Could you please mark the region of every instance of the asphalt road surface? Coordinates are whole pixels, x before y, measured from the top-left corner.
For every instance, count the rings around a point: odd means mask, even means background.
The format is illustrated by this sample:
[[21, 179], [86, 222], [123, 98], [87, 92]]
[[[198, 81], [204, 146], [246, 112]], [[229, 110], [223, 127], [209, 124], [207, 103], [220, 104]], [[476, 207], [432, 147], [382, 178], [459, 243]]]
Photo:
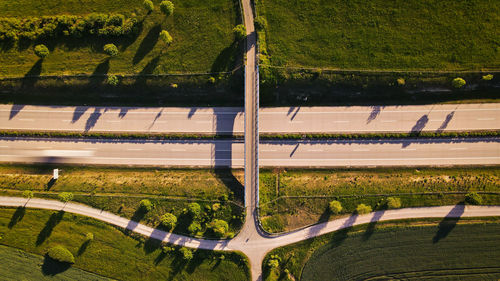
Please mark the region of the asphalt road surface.
[[[337, 141], [262, 141], [259, 147], [259, 166], [313, 167], [365, 166], [424, 165], [500, 165], [500, 138], [473, 138], [469, 139], [420, 139]], [[244, 163], [244, 145], [243, 141], [225, 140], [199, 140], [137, 141], [125, 140], [61, 139], [0, 138], [0, 162], [24, 162], [57, 163], [140, 165], [220, 167], [227, 166], [242, 168]]]
[[[489, 104], [429, 105], [418, 106], [326, 107], [301, 107], [261, 108], [259, 114], [259, 129], [261, 133], [328, 133], [438, 131], [485, 130], [500, 130], [500, 104], [491, 103]], [[243, 108], [142, 108], [120, 107], [84, 107], [0, 105], [0, 129], [25, 130], [112, 132], [163, 133], [226, 133], [243, 134], [244, 126], [244, 117]]]

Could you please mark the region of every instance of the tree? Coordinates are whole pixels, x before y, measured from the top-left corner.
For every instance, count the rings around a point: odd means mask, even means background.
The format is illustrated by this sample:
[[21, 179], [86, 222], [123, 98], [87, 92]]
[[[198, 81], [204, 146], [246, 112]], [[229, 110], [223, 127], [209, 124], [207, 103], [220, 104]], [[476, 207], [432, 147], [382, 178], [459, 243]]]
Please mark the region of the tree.
[[32, 198], [34, 195], [33, 191], [29, 190], [25, 190], [24, 192], [23, 190], [22, 196], [26, 198]]
[[453, 79], [452, 83], [453, 87], [458, 88], [460, 88], [466, 85], [466, 81], [462, 78], [458, 77], [454, 79]]
[[400, 198], [394, 197], [390, 197], [388, 198], [387, 199], [387, 207], [390, 209], [396, 209], [401, 207], [401, 202]]
[[174, 4], [172, 2], [168, 1], [162, 1], [160, 4], [160, 8], [161, 12], [165, 14], [167, 16], [171, 16], [169, 15], [173, 14], [174, 8]]
[[265, 18], [261, 16], [257, 16], [254, 21], [255, 26], [258, 31], [263, 30], [267, 28], [267, 22]]
[[198, 218], [200, 216], [201, 212], [201, 206], [197, 203], [193, 202], [193, 203], [188, 204], [188, 212], [192, 218]]
[[62, 202], [66, 203], [72, 200], [74, 196], [73, 197], [73, 193], [69, 192], [63, 192], [59, 194], [58, 195], [58, 199]]
[[169, 229], [173, 229], [175, 226], [177, 222], [177, 218], [174, 214], [170, 213], [166, 213], [160, 217], [160, 224]]
[[114, 75], [109, 75], [106, 81], [107, 84], [113, 86], [114, 86], [118, 85], [119, 81], [118, 77]]
[[34, 50], [35, 54], [40, 58], [43, 59], [49, 55], [49, 51], [47, 47], [44, 45], [42, 44], [34, 46]]
[[482, 203], [482, 197], [478, 194], [475, 192], [470, 192], [466, 194], [465, 198], [465, 202], [472, 205], [481, 205]]
[[488, 81], [492, 80], [494, 77], [492, 74], [488, 74], [483, 76], [482, 77], [483, 80]]
[[146, 199], [144, 199], [140, 201], [139, 208], [141, 211], [148, 212], [152, 210], [153, 206], [153, 205], [150, 200]]
[[172, 43], [173, 39], [170, 34], [166, 30], [162, 30], [159, 35], [159, 37], [166, 45], [170, 45]]
[[91, 241], [95, 238], [94, 237], [93, 233], [89, 232], [86, 234], [86, 239], [87, 241]]
[[47, 255], [51, 258], [57, 261], [65, 263], [73, 263], [75, 262], [73, 254], [68, 250], [64, 247], [59, 245], [53, 247], [48, 250]]
[[188, 261], [192, 259], [193, 258], [193, 254], [191, 250], [187, 248], [184, 247], [180, 249], [180, 251], [182, 255], [183, 259]]
[[335, 200], [334, 200], [329, 203], [329, 209], [331, 213], [335, 214], [339, 214], [342, 210], [343, 209], [341, 203], [339, 201]]
[[233, 28], [233, 32], [235, 36], [237, 41], [244, 39], [246, 35], [246, 29], [244, 25], [242, 24], [240, 24]]
[[112, 57], [116, 56], [118, 53], [118, 48], [113, 44], [106, 44], [103, 49], [105, 53]]
[[154, 10], [154, 6], [153, 2], [149, 0], [145, 0], [143, 3], [144, 8], [147, 10], [148, 14], [149, 14]]
[[199, 223], [195, 221], [193, 222], [192, 222], [188, 228], [188, 230], [191, 234], [195, 234], [199, 232], [200, 230], [201, 232], [201, 227], [200, 223]]
[[404, 86], [405, 84], [405, 79], [403, 78], [398, 78], [397, 80], [397, 84], [400, 86]]
[[362, 214], [366, 214], [371, 212], [372, 210], [372, 208], [371, 207], [364, 204], [359, 204], [356, 209], [356, 213], [361, 215]]
[[219, 237], [224, 237], [228, 231], [229, 227], [227, 222], [223, 220], [218, 219], [214, 219], [210, 224], [209, 226], [215, 234]]

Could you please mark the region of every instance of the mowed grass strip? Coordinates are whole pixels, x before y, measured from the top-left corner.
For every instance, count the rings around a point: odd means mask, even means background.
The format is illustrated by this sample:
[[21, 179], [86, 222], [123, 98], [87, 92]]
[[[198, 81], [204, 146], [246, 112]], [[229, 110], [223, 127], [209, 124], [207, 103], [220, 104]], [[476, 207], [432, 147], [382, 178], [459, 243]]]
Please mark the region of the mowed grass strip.
[[[197, 0], [173, 1], [175, 7], [174, 14], [168, 17], [162, 14], [159, 7], [160, 1], [154, 1], [155, 9], [149, 16], [143, 7], [143, 1], [82, 0], [61, 2], [56, 0], [41, 1], [31, 0], [16, 1], [0, 0], [0, 17], [10, 17], [43, 16], [63, 14], [82, 15], [93, 13], [120, 13], [127, 16], [137, 15], [142, 22], [142, 28], [139, 36], [103, 39], [96, 37], [86, 37], [77, 39], [63, 38], [33, 42], [2, 49], [0, 53], [0, 76], [47, 75], [78, 74], [139, 74], [217, 72], [229, 71], [235, 66], [237, 54], [237, 44], [235, 44], [232, 29], [238, 22], [238, 2], [231, 0], [201, 1]], [[32, 50], [35, 44], [46, 44], [52, 53], [40, 63]], [[119, 54], [110, 60], [103, 50], [103, 45], [112, 43], [118, 46]], [[159, 32], [164, 29], [168, 31], [174, 39], [169, 47], [159, 40]]]
[[282, 261], [279, 268], [272, 271], [265, 266], [265, 277], [281, 275], [277, 280], [286, 280], [284, 270], [287, 269], [296, 279], [307, 280], [334, 280], [399, 279], [466, 280], [495, 280], [500, 278], [500, 267], [498, 263], [500, 252], [499, 236], [500, 230], [500, 221], [496, 218], [486, 218], [477, 220], [464, 219], [458, 220], [411, 220], [392, 222], [383, 222], [350, 228], [273, 250], [266, 258], [266, 262], [273, 255], [279, 256]]
[[[190, 261], [183, 260], [182, 255], [176, 250], [167, 254], [162, 254], [161, 245], [154, 240], [142, 239], [134, 239], [126, 235], [121, 231], [100, 221], [68, 213], [25, 209], [16, 209], [1, 208], [0, 213], [0, 232], [2, 236], [1, 244], [17, 248], [43, 256], [49, 248], [56, 245], [62, 245], [72, 252], [76, 261], [73, 267], [81, 269], [114, 279], [127, 280], [248, 280], [249, 276], [246, 259], [237, 253], [194, 250], [194, 258]], [[85, 246], [86, 236], [89, 232], [93, 233], [94, 239]], [[226, 258], [220, 258], [223, 254]]]
[[498, 30], [500, 23], [500, 2], [495, 0], [447, 1], [431, 0], [397, 0], [393, 1], [379, 0], [355, 0], [351, 1], [333, 0], [329, 1], [313, 0], [309, 1], [269, 0], [260, 0], [257, 5], [258, 13], [267, 20], [268, 26], [265, 35], [265, 44], [271, 59], [271, 65], [283, 66], [351, 69], [432, 70], [465, 70], [496, 69], [500, 68], [500, 34]]

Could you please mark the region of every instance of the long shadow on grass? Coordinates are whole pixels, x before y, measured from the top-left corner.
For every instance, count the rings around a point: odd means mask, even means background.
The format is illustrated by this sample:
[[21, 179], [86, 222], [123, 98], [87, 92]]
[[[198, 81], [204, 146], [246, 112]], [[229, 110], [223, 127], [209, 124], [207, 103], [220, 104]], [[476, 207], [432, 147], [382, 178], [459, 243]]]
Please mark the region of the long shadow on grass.
[[44, 227], [40, 232], [38, 235], [36, 242], [36, 246], [38, 246], [42, 244], [51, 234], [56, 225], [59, 224], [63, 217], [65, 213], [64, 211], [60, 211], [52, 214], [49, 218]]
[[379, 210], [381, 211], [376, 211], [373, 215], [372, 219], [371, 219], [369, 224], [367, 226], [366, 230], [363, 235], [362, 238], [364, 240], [368, 240], [373, 234], [375, 230], [376, 225], [385, 212], [385, 210]]
[[449, 234], [455, 227], [463, 213], [464, 213], [465, 207], [464, 203], [459, 203], [449, 212], [443, 220], [439, 223], [437, 232], [433, 238], [433, 243], [437, 243], [438, 242], [442, 239], [446, 238]]
[[77, 255], [77, 256], [81, 256], [86, 250], [90, 244], [91, 242], [91, 240], [88, 240], [84, 241], [78, 250]]
[[139, 46], [135, 55], [134, 54], [133, 63], [134, 65], [141, 61], [146, 55], [152, 51], [159, 38], [159, 34], [161, 31], [161, 24], [160, 26], [159, 24], [154, 26], [149, 30], [147, 34], [143, 39]]
[[11, 229], [19, 222], [23, 219], [24, 216], [26, 211], [25, 207], [19, 206], [13, 214], [10, 221], [8, 225], [8, 228]]
[[25, 89], [29, 89], [33, 88], [36, 83], [40, 78], [41, 70], [42, 72], [42, 67], [43, 59], [39, 59], [25, 75], [22, 80], [21, 88]]
[[127, 227], [125, 229], [127, 233], [136, 228], [138, 224], [145, 216], [147, 212], [147, 211], [140, 207], [134, 212], [134, 213], [129, 222], [128, 223]]
[[69, 269], [71, 265], [68, 263], [63, 263], [55, 260], [51, 258], [47, 255], [45, 255], [44, 263], [43, 264], [41, 268], [43, 275], [49, 276], [53, 276], [63, 272]]

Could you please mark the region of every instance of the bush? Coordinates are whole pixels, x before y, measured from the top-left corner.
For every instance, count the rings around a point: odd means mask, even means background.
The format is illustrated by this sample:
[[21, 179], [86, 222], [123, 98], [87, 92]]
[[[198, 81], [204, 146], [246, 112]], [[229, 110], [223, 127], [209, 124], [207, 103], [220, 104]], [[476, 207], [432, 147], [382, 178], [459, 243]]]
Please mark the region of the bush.
[[261, 30], [263, 30], [267, 28], [267, 22], [265, 18], [261, 16], [257, 16], [254, 21], [256, 29], [260, 31]]
[[175, 226], [177, 222], [177, 218], [174, 214], [168, 213], [163, 214], [160, 219], [160, 224], [169, 229], [173, 229]]
[[110, 75], [107, 77], [106, 84], [113, 86], [114, 86], [118, 85], [119, 81], [118, 77], [114, 75]]
[[397, 80], [397, 84], [400, 86], [404, 86], [405, 84], [405, 79], [403, 78], [398, 78]]
[[335, 200], [334, 200], [329, 203], [329, 209], [331, 213], [335, 214], [339, 214], [342, 210], [343, 209], [341, 203], [339, 201]]
[[141, 211], [148, 212], [152, 210], [153, 206], [153, 204], [148, 199], [144, 199], [140, 201], [139, 208]]
[[214, 219], [210, 224], [209, 226], [216, 235], [216, 236], [220, 237], [224, 237], [227, 234], [229, 227], [227, 222], [223, 220], [218, 219]]
[[465, 198], [465, 202], [472, 205], [481, 205], [482, 203], [482, 197], [478, 194], [475, 192], [470, 192], [466, 194]]
[[116, 56], [118, 53], [118, 48], [113, 44], [106, 44], [103, 49], [105, 53], [112, 57]]
[[188, 230], [191, 234], [195, 234], [202, 230], [200, 223], [199, 223], [195, 221], [196, 222], [192, 222], [188, 228]]
[[220, 203], [214, 203], [212, 206], [212, 210], [215, 212], [219, 210], [221, 206]]
[[73, 197], [73, 193], [69, 192], [63, 192], [59, 194], [58, 195], [58, 199], [63, 202], [65, 203], [70, 201], [72, 200], [74, 196]]
[[454, 79], [453, 79], [452, 83], [453, 87], [458, 88], [460, 88], [466, 85], [466, 81], [462, 78], [458, 77]]
[[208, 79], [208, 83], [211, 84], [215, 84], [216, 80], [214, 77], [209, 77]]
[[25, 190], [24, 192], [23, 190], [22, 196], [26, 198], [32, 198], [34, 195], [33, 191], [29, 190]]
[[154, 6], [153, 2], [149, 0], [145, 0], [143, 3], [144, 8], [145, 8], [147, 12], [148, 10], [148, 13], [150, 13], [154, 10]]
[[362, 214], [366, 214], [371, 212], [372, 210], [372, 208], [371, 207], [364, 204], [359, 204], [356, 209], [356, 213], [361, 215]]
[[246, 29], [244, 25], [242, 24], [240, 24], [233, 28], [233, 32], [235, 36], [236, 40], [239, 40], [237, 41], [244, 39], [246, 35]]
[[90, 232], [86, 234], [86, 239], [87, 241], [91, 241], [95, 238], [94, 237], [93, 233]]
[[494, 76], [491, 74], [486, 75], [482, 76], [482, 79], [486, 81], [488, 81], [492, 80]]
[[165, 254], [172, 253], [170, 252], [174, 251], [174, 248], [169, 246], [163, 246], [162, 249], [162, 253]]
[[174, 4], [172, 2], [168, 1], [162, 1], [160, 4], [160, 8], [161, 12], [165, 14], [167, 16], [171, 16], [169, 15], [173, 14], [174, 8]]
[[189, 204], [188, 205], [188, 212], [192, 218], [198, 218], [200, 216], [201, 212], [201, 206], [197, 203], [191, 203]]
[[180, 251], [182, 255], [183, 259], [188, 261], [192, 259], [193, 258], [193, 254], [191, 250], [187, 248], [184, 247], [180, 249]]
[[390, 197], [388, 198], [387, 199], [387, 207], [390, 209], [396, 209], [401, 207], [401, 202], [400, 198], [394, 197]]
[[173, 39], [170, 34], [166, 30], [162, 30], [159, 35], [159, 37], [165, 44], [170, 45], [172, 43]]
[[65, 263], [73, 263], [75, 262], [73, 254], [63, 246], [54, 246], [48, 250], [47, 255], [54, 260]]
[[49, 55], [49, 51], [47, 47], [45, 45], [41, 44], [40, 45], [36, 45], [34, 48], [34, 51], [37, 56], [42, 59], [48, 56]]

